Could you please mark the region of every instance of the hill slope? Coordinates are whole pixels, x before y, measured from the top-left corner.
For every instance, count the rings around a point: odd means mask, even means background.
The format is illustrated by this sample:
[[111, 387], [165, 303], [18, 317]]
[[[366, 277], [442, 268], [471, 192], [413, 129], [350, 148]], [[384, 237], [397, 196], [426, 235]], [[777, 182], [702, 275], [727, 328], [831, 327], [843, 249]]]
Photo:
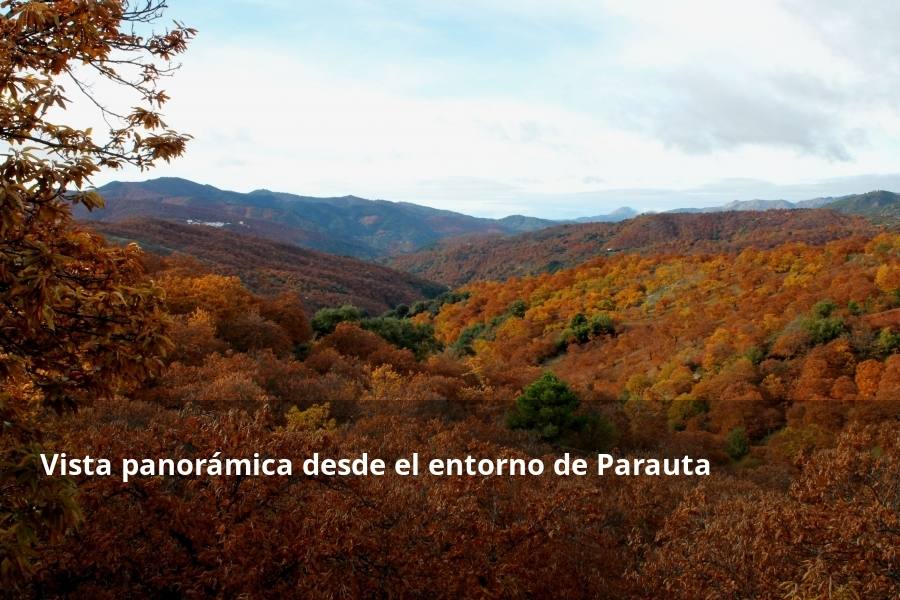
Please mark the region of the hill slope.
[[875, 220], [885, 220], [900, 219], [900, 194], [888, 191], [880, 190], [861, 194], [857, 194], [838, 198], [824, 205], [825, 207], [842, 213], [862, 215]]
[[[873, 238], [839, 239], [818, 247], [786, 244], [755, 252], [686, 254], [621, 254], [597, 259], [560, 272], [508, 280], [474, 282], [466, 286], [464, 300], [443, 306], [431, 320], [441, 341], [472, 360], [481, 375], [524, 384], [548, 369], [581, 389], [583, 395], [610, 401], [636, 399], [655, 402], [672, 421], [683, 420], [685, 413], [670, 409], [674, 400], [708, 403], [686, 417], [711, 409], [705, 426], [723, 433], [741, 425], [760, 439], [773, 429], [763, 399], [783, 408], [785, 401], [871, 399], [897, 401], [900, 372], [875, 363], [888, 357], [893, 369], [900, 367], [900, 316], [895, 275], [900, 274], [900, 235], [880, 234]], [[887, 373], [882, 386], [860, 374], [867, 369]]]
[[267, 295], [288, 288], [300, 292], [309, 310], [351, 303], [373, 314], [381, 313], [397, 305], [433, 296], [444, 290], [442, 286], [387, 267], [347, 257], [334, 256], [220, 229], [149, 219], [136, 219], [118, 223], [95, 223], [93, 227], [115, 242], [136, 241], [147, 250], [158, 254], [183, 253], [206, 263], [213, 272], [239, 276], [248, 288]]
[[789, 211], [693, 213], [668, 213], [645, 215], [619, 223], [596, 223], [558, 226], [516, 236], [449, 240], [429, 249], [393, 258], [390, 264], [396, 268], [453, 286], [461, 285], [474, 280], [499, 279], [549, 272], [576, 265], [598, 255], [624, 251], [683, 252], [733, 252], [747, 247], [770, 248], [786, 242], [799, 241], [815, 244], [853, 235], [871, 235], [877, 228], [860, 217], [848, 216], [825, 210], [793, 210]]
[[533, 230], [555, 224], [551, 221], [531, 217], [513, 216], [502, 219], [480, 218], [408, 203], [361, 199], [357, 197], [317, 198], [260, 190], [246, 194], [228, 191], [178, 178], [161, 178], [142, 182], [113, 182], [98, 189], [106, 201], [106, 208], [92, 212], [77, 209], [76, 216], [82, 220], [116, 222], [135, 217], [149, 217], [181, 222], [197, 222], [325, 252], [368, 258], [415, 250], [447, 237], [475, 233], [514, 233]]
[[707, 213], [737, 211], [752, 211], [785, 210], [808, 208], [826, 208], [847, 214], [853, 214], [878, 219], [900, 217], [900, 194], [882, 190], [878, 190], [865, 193], [836, 197], [821, 197], [793, 202], [781, 199], [777, 200], [769, 200], [761, 199], [742, 201], [735, 200], [723, 205], [700, 208], [682, 208], [668, 211], [674, 213]]

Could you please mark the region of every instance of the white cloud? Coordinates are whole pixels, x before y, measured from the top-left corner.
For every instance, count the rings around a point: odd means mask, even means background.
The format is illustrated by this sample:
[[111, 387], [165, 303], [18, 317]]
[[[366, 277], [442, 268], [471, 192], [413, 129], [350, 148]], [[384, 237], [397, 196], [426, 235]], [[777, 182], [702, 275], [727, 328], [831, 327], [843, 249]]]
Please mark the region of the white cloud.
[[[866, 10], [848, 10], [843, 3], [781, 2], [725, 3], [711, 0], [665, 3], [638, 0], [633, 2], [472, 0], [450, 3], [413, 0], [391, 4], [361, 0], [345, 0], [328, 9], [347, 20], [347, 29], [314, 30], [310, 24], [296, 40], [243, 36], [240, 43], [204, 30], [184, 59], [184, 69], [166, 86], [173, 98], [167, 110], [170, 124], [195, 135], [186, 158], [154, 171], [244, 191], [260, 187], [314, 195], [352, 194], [412, 201], [481, 214], [519, 212], [552, 216], [562, 210], [552, 198], [583, 201], [584, 214], [616, 209], [622, 190], [695, 190], [710, 182], [742, 177], [784, 186], [868, 173], [898, 173], [900, 115], [893, 100], [900, 86], [894, 35], [900, 15], [892, 3], [867, 0]], [[296, 11], [298, 23], [310, 6], [255, 1], [260, 10]], [[444, 40], [460, 26], [476, 24], [478, 40]], [[392, 52], [352, 37], [365, 29]], [[147, 176], [126, 172], [124, 179]]]

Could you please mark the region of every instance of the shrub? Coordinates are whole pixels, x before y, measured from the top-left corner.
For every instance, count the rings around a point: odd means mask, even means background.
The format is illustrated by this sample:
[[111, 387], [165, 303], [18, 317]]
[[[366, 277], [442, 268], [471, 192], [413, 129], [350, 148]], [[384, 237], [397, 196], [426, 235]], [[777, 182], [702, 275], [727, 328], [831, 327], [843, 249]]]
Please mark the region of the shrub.
[[706, 401], [683, 395], [674, 399], [669, 406], [667, 413], [668, 420], [671, 426], [675, 429], [683, 429], [685, 421], [700, 414], [708, 412], [709, 407]]
[[745, 429], [742, 427], [736, 427], [730, 431], [726, 438], [726, 442], [725, 449], [727, 454], [734, 460], [738, 460], [748, 454], [750, 449], [750, 442]]
[[330, 404], [326, 402], [322, 404], [314, 404], [305, 410], [301, 410], [294, 405], [286, 414], [286, 427], [288, 431], [302, 431], [333, 430], [336, 426], [336, 420], [330, 417]]
[[362, 316], [361, 312], [355, 307], [351, 305], [345, 305], [338, 308], [323, 308], [316, 312], [311, 322], [313, 330], [320, 336], [324, 336], [333, 332], [339, 323], [346, 322], [357, 322], [361, 320]]
[[591, 331], [594, 336], [609, 334], [610, 335], [615, 334], [615, 325], [611, 316], [607, 313], [599, 313], [591, 319]]
[[809, 334], [811, 341], [815, 344], [824, 344], [838, 337], [844, 333], [846, 329], [843, 319], [835, 317], [828, 317], [824, 318], [815, 318], [805, 320], [802, 325], [804, 330]]
[[757, 346], [753, 346], [747, 350], [744, 355], [753, 365], [758, 365], [765, 359], [766, 355], [765, 351], [761, 348]]
[[883, 328], [877, 337], [875, 343], [878, 352], [882, 354], [891, 354], [900, 349], [900, 333], [895, 333], [889, 328]]
[[483, 335], [487, 328], [483, 323], [477, 323], [465, 329], [464, 329], [451, 347], [455, 354], [460, 355], [471, 355], [475, 353], [471, 345], [475, 340]]
[[567, 336], [570, 340], [580, 344], [588, 341], [590, 337], [590, 326], [585, 315], [581, 313], [578, 313], [571, 319], [568, 331], [569, 335]]
[[507, 310], [507, 314], [520, 318], [524, 317], [528, 307], [525, 301], [521, 299], [518, 299], [511, 303]]
[[582, 313], [578, 313], [570, 319], [569, 326], [562, 333], [559, 342], [561, 350], [564, 350], [566, 345], [572, 343], [583, 344], [596, 337], [603, 335], [615, 333], [615, 326], [611, 316], [606, 313], [600, 313], [595, 315], [589, 319]]
[[[463, 330], [451, 348], [457, 356], [462, 356], [475, 354], [471, 344], [477, 339], [482, 339], [493, 340], [497, 329], [511, 317], [523, 318], [527, 309], [527, 305], [524, 300], [519, 299], [512, 302], [503, 313], [495, 316], [487, 323], [477, 323]], [[464, 295], [467, 299], [468, 294]]]
[[827, 299], [819, 302], [814, 305], [811, 311], [813, 317], [818, 318], [826, 318], [830, 317], [836, 308], [836, 304], [832, 301]]
[[465, 292], [447, 291], [430, 300], [424, 300], [416, 302], [410, 306], [407, 316], [413, 316], [427, 312], [432, 316], [436, 316], [444, 304], [453, 304], [464, 301], [469, 298], [470, 292]]
[[808, 335], [813, 344], [824, 344], [842, 335], [847, 330], [843, 318], [832, 316], [836, 308], [836, 304], [830, 300], [823, 300], [814, 305], [811, 311], [811, 317], [804, 320], [801, 325]]
[[418, 325], [408, 320], [390, 317], [379, 317], [363, 320], [362, 325], [363, 329], [373, 332], [392, 344], [399, 347], [411, 350], [416, 356], [420, 360], [429, 354], [441, 350], [441, 345], [434, 337], [433, 325], [428, 324]]

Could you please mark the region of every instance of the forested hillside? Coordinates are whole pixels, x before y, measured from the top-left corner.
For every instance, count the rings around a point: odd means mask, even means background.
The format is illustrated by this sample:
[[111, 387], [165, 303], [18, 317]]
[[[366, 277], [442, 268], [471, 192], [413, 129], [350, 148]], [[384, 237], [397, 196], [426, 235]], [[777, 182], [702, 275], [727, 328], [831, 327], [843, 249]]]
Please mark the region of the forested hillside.
[[889, 191], [879, 190], [862, 194], [858, 194], [837, 198], [826, 204], [825, 207], [847, 214], [853, 214], [862, 215], [879, 222], [887, 222], [896, 225], [900, 219], [900, 195]]
[[149, 252], [165, 255], [176, 252], [201, 263], [208, 272], [238, 276], [246, 286], [257, 293], [272, 295], [287, 290], [298, 293], [309, 310], [349, 303], [374, 314], [380, 314], [398, 305], [437, 295], [444, 290], [442, 286], [393, 269], [352, 258], [331, 255], [230, 231], [150, 219], [136, 219], [117, 223], [95, 223], [94, 227], [113, 241], [124, 242], [136, 241]]
[[475, 280], [498, 279], [549, 272], [576, 265], [596, 256], [619, 252], [678, 253], [730, 252], [748, 248], [771, 248], [779, 244], [793, 241], [817, 244], [853, 235], [872, 235], [878, 228], [860, 217], [842, 215], [826, 210], [791, 210], [758, 212], [742, 211], [701, 214], [666, 213], [640, 216], [618, 223], [595, 223], [552, 227], [535, 232], [505, 237], [451, 239], [425, 250], [395, 257], [389, 263], [396, 268], [453, 286]]
[[[0, 0], [0, 441], [0, 597], [18, 600], [472, 598], [881, 600], [900, 598], [900, 233], [855, 217], [820, 210], [646, 216], [615, 224], [585, 224], [456, 245], [409, 257], [406, 268], [455, 285], [452, 290], [389, 268], [240, 233], [299, 234], [293, 243], [332, 243], [374, 257], [460, 233], [494, 231], [499, 223], [408, 205], [347, 199], [306, 199], [265, 192], [240, 196], [171, 178], [133, 189], [110, 204], [115, 224], [78, 221], [104, 203], [90, 180], [116, 169], [148, 170], [182, 156], [193, 138], [165, 123], [161, 110], [169, 98], [161, 87], [197, 32], [177, 22], [154, 33], [166, 2]], [[117, 221], [163, 205], [168, 220]], [[501, 231], [542, 226], [527, 218], [511, 218]], [[515, 145], [545, 137], [539, 126]], [[208, 100], [221, 102], [227, 81]]]
[[[499, 282], [475, 282], [462, 288], [466, 300], [445, 306], [433, 317], [417, 317], [434, 324], [437, 338], [470, 358], [480, 371], [521, 386], [549, 368], [600, 401], [650, 400], [665, 404], [684, 396], [707, 404], [714, 416], [732, 401], [764, 402], [749, 411], [752, 419], [765, 419], [767, 401], [784, 409], [786, 402], [820, 399], [851, 400], [866, 398], [900, 400], [893, 366], [876, 364], [897, 350], [900, 339], [890, 332], [900, 327], [898, 244], [900, 237], [884, 234], [871, 239], [840, 240], [817, 246], [801, 243], [785, 244], [769, 250], [746, 249], [737, 254], [623, 254], [595, 259], [567, 271]], [[765, 435], [772, 430], [754, 423], [736, 423]]]
[[96, 190], [105, 200], [105, 206], [91, 211], [81, 208], [74, 213], [78, 219], [93, 221], [116, 222], [137, 217], [148, 217], [183, 223], [192, 221], [325, 252], [368, 258], [415, 250], [446, 237], [472, 233], [512, 233], [535, 230], [552, 225], [553, 221], [521, 216], [512, 216], [501, 219], [478, 218], [446, 210], [440, 210], [409, 203], [365, 199], [353, 196], [318, 198], [261, 190], [245, 194], [224, 190], [178, 178], [161, 178], [140, 182], [112, 182]]
[[[173, 348], [162, 371], [144, 386], [98, 402], [55, 422], [55, 442], [74, 456], [99, 449], [116, 460], [142, 448], [142, 455], [194, 459], [258, 451], [271, 456], [355, 456], [363, 451], [390, 461], [417, 451], [428, 457], [479, 456], [552, 460], [564, 450], [579, 456], [609, 449], [628, 457], [705, 456], [713, 462], [712, 476], [492, 477], [139, 477], [124, 484], [115, 478], [76, 477], [86, 521], [66, 538], [40, 546], [37, 567], [27, 586], [34, 597], [157, 595], [176, 588], [186, 595], [356, 597], [380, 590], [393, 595], [449, 598], [477, 593], [508, 597], [783, 597], [787, 588], [806, 598], [828, 588], [867, 598], [896, 596], [900, 459], [900, 236], [882, 235], [869, 240], [840, 240], [818, 247], [798, 243], [728, 255], [616, 255], [551, 275], [473, 285], [395, 316], [361, 323], [351, 310], [320, 311], [310, 324], [295, 298], [258, 299], [235, 279], [205, 273], [164, 258], [152, 275], [165, 292]], [[438, 343], [418, 359], [397, 332], [432, 327]], [[529, 402], [567, 400], [545, 413]]]

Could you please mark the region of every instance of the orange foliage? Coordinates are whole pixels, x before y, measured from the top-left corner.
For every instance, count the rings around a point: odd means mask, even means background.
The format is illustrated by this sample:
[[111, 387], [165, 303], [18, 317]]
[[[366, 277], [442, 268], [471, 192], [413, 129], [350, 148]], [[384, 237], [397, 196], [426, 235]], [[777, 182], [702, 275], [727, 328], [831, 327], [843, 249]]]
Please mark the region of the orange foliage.
[[[289, 477], [138, 477], [124, 485], [116, 478], [78, 478], [86, 524], [63, 540], [42, 546], [40, 567], [27, 583], [30, 595], [111, 598], [130, 594], [238, 597], [529, 597], [814, 597], [827, 587], [851, 597], [890, 597], [900, 591], [891, 575], [898, 543], [895, 503], [900, 406], [884, 401], [900, 390], [900, 354], [881, 354], [862, 316], [844, 308], [850, 298], [880, 311], [892, 300], [873, 284], [876, 270], [896, 258], [855, 241], [831, 244], [826, 253], [800, 244], [723, 256], [615, 256], [551, 275], [469, 285], [470, 299], [444, 305], [430, 321], [449, 348], [422, 360], [354, 323], [340, 323], [330, 335], [312, 339], [298, 297], [259, 298], [233, 278], [207, 274], [181, 261], [164, 261], [155, 268], [175, 315], [175, 350], [162, 374], [128, 400], [112, 399], [57, 422], [57, 433], [70, 454], [102, 451], [109, 458], [141, 456], [207, 458], [218, 451], [225, 455], [354, 457], [363, 451], [390, 462], [418, 451], [422, 457], [514, 457], [555, 459], [563, 450], [505, 425], [505, 416], [523, 387], [551, 368], [581, 396], [583, 415], [600, 415], [615, 428], [618, 454], [707, 457], [715, 467], [704, 481], [682, 477], [400, 477]], [[815, 303], [832, 297], [848, 328], [834, 340], [815, 345], [803, 329]], [[611, 315], [614, 331], [575, 340], [563, 337], [578, 313], [588, 322], [595, 314]], [[726, 447], [729, 435], [742, 428], [750, 444], [748, 456], [736, 462]], [[474, 331], [469, 354], [454, 346], [463, 331]], [[775, 351], [793, 332], [802, 332], [786, 352]], [[590, 459], [591, 450], [565, 449]]]

